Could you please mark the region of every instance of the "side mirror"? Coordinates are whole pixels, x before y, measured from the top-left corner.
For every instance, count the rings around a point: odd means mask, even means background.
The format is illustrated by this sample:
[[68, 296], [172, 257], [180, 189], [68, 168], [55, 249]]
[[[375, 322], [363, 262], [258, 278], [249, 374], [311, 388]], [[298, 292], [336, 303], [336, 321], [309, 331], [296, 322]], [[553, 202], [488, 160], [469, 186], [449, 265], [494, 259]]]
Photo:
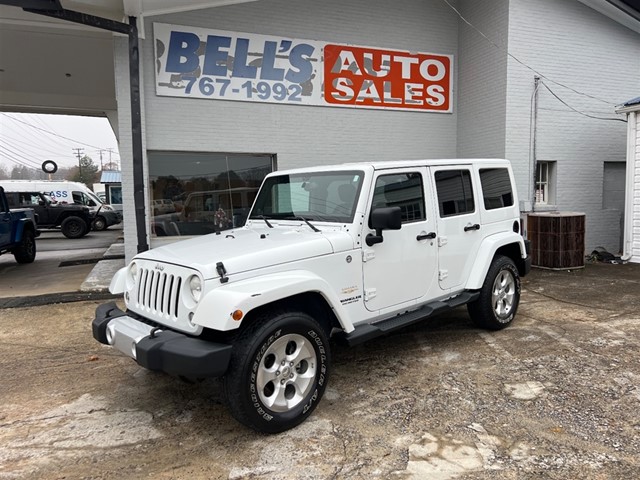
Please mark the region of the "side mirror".
[[400, 207], [385, 207], [383, 208], [377, 208], [372, 211], [370, 221], [371, 228], [376, 229], [376, 235], [368, 234], [365, 240], [368, 246], [372, 246], [383, 241], [382, 230], [397, 230], [401, 229], [402, 220]]

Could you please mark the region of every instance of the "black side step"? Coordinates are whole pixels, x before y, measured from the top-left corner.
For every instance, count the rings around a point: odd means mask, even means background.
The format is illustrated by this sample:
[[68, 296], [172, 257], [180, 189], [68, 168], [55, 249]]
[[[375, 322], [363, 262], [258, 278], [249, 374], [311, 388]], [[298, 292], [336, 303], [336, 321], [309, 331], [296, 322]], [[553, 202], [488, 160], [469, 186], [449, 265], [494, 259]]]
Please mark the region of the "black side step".
[[454, 297], [444, 301], [436, 301], [428, 304], [417, 310], [398, 315], [375, 323], [358, 325], [351, 333], [343, 335], [342, 338], [349, 346], [354, 346], [360, 344], [377, 337], [413, 324], [439, 313], [471, 302], [475, 300], [479, 297], [479, 292], [464, 292]]

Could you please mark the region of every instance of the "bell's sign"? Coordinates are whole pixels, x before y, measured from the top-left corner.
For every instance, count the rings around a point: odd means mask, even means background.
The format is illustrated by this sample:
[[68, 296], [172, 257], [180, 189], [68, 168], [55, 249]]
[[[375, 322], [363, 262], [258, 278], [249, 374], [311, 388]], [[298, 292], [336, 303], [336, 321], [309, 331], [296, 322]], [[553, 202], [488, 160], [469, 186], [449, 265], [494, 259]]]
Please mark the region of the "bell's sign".
[[154, 23], [156, 78], [156, 95], [321, 106], [335, 106], [410, 110], [414, 111], [451, 112], [452, 68], [453, 59], [451, 55], [412, 52], [337, 44], [315, 41]]

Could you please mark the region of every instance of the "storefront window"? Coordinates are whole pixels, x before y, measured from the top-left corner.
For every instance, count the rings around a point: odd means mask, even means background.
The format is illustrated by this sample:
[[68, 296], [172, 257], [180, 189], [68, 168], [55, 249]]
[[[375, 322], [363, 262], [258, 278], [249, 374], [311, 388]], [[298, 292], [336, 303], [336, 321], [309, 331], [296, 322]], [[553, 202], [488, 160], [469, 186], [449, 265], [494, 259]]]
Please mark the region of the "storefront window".
[[184, 152], [153, 152], [148, 152], [151, 196], [152, 231], [158, 236], [191, 235], [207, 234], [244, 225], [249, 211], [264, 177], [273, 170], [274, 156], [265, 154], [188, 153]]

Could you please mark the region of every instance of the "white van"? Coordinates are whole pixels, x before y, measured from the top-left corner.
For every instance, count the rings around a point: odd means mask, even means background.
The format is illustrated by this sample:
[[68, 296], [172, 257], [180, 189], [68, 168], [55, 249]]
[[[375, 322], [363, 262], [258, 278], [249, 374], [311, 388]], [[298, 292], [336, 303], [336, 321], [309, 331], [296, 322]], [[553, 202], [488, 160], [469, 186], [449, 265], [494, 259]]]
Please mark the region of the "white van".
[[[110, 205], [104, 203], [85, 185], [79, 182], [63, 181], [31, 180], [3, 180], [3, 186], [23, 186], [29, 190], [41, 192], [49, 196], [54, 200], [60, 203], [64, 203], [84, 205], [89, 207], [93, 215], [97, 214], [92, 226], [93, 230], [103, 230], [122, 221], [122, 216]], [[9, 187], [10, 191], [14, 191], [16, 187]]]

